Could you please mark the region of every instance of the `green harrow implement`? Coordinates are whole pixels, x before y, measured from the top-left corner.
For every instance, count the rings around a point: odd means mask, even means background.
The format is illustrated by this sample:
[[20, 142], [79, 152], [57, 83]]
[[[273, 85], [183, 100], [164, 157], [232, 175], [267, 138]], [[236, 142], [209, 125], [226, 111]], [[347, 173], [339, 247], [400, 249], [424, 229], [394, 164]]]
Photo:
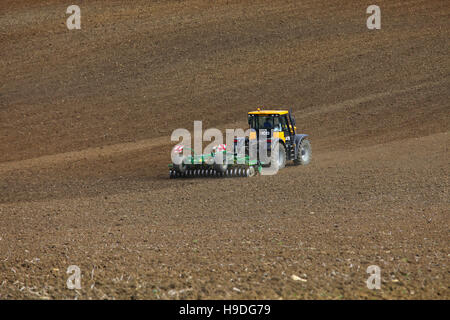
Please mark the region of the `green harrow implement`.
[[[186, 149], [191, 150], [191, 155], [180, 157], [179, 164], [172, 163], [168, 165], [169, 169], [169, 177], [173, 179], [182, 177], [186, 178], [193, 177], [251, 177], [261, 172], [261, 166], [257, 160], [251, 160], [248, 155], [243, 156], [239, 156], [233, 153], [228, 152], [225, 150], [218, 152], [213, 152], [206, 154], [196, 155], [192, 149], [186, 147]], [[221, 157], [218, 156], [220, 152]]]

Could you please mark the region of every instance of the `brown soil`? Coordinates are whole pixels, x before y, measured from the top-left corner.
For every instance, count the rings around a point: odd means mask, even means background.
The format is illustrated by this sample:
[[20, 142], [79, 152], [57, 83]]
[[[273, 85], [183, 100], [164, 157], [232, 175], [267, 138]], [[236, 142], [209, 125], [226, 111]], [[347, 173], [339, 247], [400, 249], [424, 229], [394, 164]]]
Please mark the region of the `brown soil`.
[[[159, 1], [81, 1], [82, 30], [69, 31], [65, 26], [66, 6], [58, 1], [0, 1], [0, 299], [23, 298], [92, 298], [207, 299], [212, 298], [357, 299], [449, 299], [449, 200], [450, 60], [449, 53], [450, 7], [448, 1], [377, 1], [382, 11], [382, 30], [369, 31], [366, 27], [368, 1]], [[260, 105], [293, 107], [300, 131], [310, 134], [314, 160], [306, 167], [288, 166], [275, 176], [262, 176], [246, 179], [168, 179], [170, 135], [175, 128], [192, 129], [194, 120], [203, 120], [203, 127], [233, 128], [246, 126], [246, 112]], [[73, 291], [66, 288], [68, 265], [78, 265], [82, 272], [82, 289]], [[381, 267], [382, 289], [370, 291], [365, 284], [369, 265]], [[294, 274], [305, 281], [292, 280]]]

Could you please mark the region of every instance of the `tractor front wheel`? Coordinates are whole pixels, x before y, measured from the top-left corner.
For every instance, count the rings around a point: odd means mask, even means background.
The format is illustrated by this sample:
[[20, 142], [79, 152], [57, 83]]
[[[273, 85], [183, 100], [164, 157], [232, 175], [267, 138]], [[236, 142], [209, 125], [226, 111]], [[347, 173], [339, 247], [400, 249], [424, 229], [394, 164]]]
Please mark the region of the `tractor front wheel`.
[[284, 168], [286, 163], [286, 150], [284, 145], [278, 142], [272, 147], [271, 154], [271, 163], [275, 165], [278, 169], [278, 170]]

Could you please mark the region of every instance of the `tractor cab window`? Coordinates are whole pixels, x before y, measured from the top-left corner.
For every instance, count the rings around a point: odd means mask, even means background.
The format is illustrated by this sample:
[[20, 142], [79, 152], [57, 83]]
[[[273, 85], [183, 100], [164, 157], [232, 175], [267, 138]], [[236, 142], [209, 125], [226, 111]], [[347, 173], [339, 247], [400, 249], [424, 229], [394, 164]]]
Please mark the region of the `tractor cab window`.
[[[252, 129], [259, 130], [264, 129], [268, 130], [281, 131], [285, 130], [283, 128], [282, 120], [284, 118], [277, 115], [258, 115], [256, 116], [250, 116], [249, 119], [249, 124]], [[284, 126], [288, 127], [285, 123]]]
[[270, 130], [273, 129], [274, 124], [272, 116], [252, 116], [249, 121], [250, 127], [255, 130], [266, 129]]
[[285, 116], [281, 116], [280, 119], [280, 124], [283, 132], [284, 131], [288, 131], [288, 129], [287, 120]]
[[279, 132], [283, 130], [281, 128], [280, 117], [276, 117], [272, 120], [274, 121], [274, 125], [273, 128], [274, 132]]
[[269, 116], [267, 116], [261, 117], [260, 115], [259, 120], [259, 129], [265, 129], [269, 130], [273, 128], [273, 118]]

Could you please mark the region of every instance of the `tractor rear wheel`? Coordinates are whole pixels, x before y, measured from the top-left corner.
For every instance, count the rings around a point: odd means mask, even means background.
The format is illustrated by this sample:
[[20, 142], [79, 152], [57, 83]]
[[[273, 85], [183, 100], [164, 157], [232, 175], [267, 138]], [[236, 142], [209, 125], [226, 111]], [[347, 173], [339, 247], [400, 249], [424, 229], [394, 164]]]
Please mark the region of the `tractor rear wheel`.
[[303, 140], [302, 140], [298, 147], [297, 157], [293, 161], [295, 165], [307, 165], [311, 161], [312, 153], [311, 146], [309, 140], [305, 139]]

